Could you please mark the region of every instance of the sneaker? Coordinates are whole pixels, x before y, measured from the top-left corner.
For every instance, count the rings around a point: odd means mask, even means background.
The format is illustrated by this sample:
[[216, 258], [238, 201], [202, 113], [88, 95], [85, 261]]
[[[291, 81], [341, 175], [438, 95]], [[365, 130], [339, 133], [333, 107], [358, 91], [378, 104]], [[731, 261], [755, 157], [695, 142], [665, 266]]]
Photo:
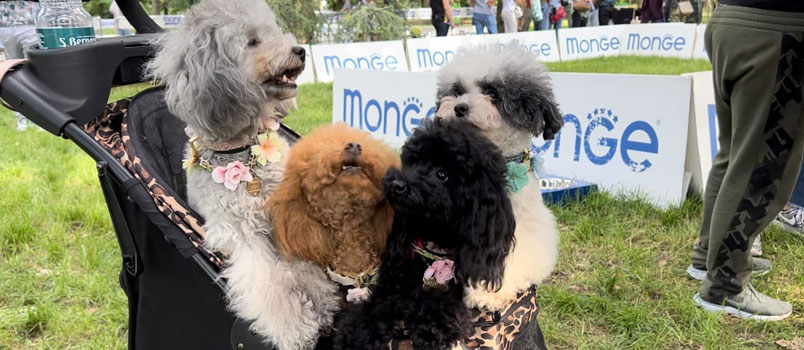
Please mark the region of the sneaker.
[[752, 256], [757, 257], [762, 255], [763, 254], [762, 249], [761, 234], [758, 234], [756, 238], [752, 245], [751, 250], [751, 252]]
[[[708, 312], [718, 313], [723, 312], [740, 318], [747, 319], [765, 321], [778, 321], [784, 319], [792, 314], [792, 304], [772, 298], [764, 294], [757, 291], [750, 283], [742, 292], [736, 295], [726, 297], [719, 303], [715, 300], [706, 300], [701, 295], [707, 294], [699, 292], [694, 297], [694, 302]], [[703, 285], [700, 289], [704, 289]]]
[[[752, 277], [756, 277], [765, 275], [769, 273], [771, 269], [772, 265], [771, 261], [767, 259], [759, 258], [754, 257], [753, 260]], [[705, 278], [707, 273], [706, 267], [700, 268], [695, 266], [691, 264], [687, 269], [687, 274], [691, 277], [702, 282]]]
[[17, 131], [22, 132], [26, 130], [28, 125], [28, 120], [24, 117], [20, 115], [18, 115], [17, 118], [17, 128], [16, 126]]
[[800, 236], [804, 236], [804, 210], [793, 207], [784, 211], [784, 209], [775, 217], [774, 223], [781, 226], [785, 230], [796, 235]]

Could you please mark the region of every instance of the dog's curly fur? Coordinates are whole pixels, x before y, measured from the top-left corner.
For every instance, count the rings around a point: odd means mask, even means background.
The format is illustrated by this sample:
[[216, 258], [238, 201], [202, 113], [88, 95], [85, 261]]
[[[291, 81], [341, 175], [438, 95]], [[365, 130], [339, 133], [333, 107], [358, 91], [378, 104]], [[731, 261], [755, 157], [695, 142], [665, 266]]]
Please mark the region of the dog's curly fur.
[[[295, 103], [296, 86], [290, 82], [303, 70], [304, 51], [291, 36], [282, 33], [270, 8], [261, 0], [205, 0], [188, 11], [181, 26], [162, 35], [156, 42], [158, 52], [149, 67], [150, 75], [166, 84], [166, 102], [169, 110], [196, 132], [202, 147], [198, 155], [205, 159], [215, 159], [216, 152], [205, 148], [203, 144], [222, 143], [235, 145], [252, 143], [259, 130], [265, 128], [266, 120], [283, 118]], [[338, 293], [321, 269], [309, 262], [284, 260], [272, 242], [272, 228], [265, 211], [265, 199], [282, 179], [286, 153], [280, 162], [251, 167], [254, 174], [262, 180], [260, 195], [250, 196], [242, 183], [234, 192], [213, 181], [210, 172], [202, 169], [188, 170], [187, 177], [188, 202], [205, 220], [205, 246], [227, 255], [222, 275], [227, 281], [228, 306], [238, 317], [251, 322], [251, 329], [281, 350], [301, 350], [314, 348], [320, 329], [331, 326], [333, 314], [338, 310]], [[226, 157], [248, 163], [249, 152], [227, 153]]]
[[380, 141], [373, 139], [369, 133], [349, 128], [346, 124], [338, 123], [317, 128], [294, 145], [289, 156], [284, 179], [271, 198], [271, 213], [275, 226], [275, 240], [282, 251], [289, 256], [312, 261], [324, 268], [331, 267], [335, 272], [349, 276], [369, 271], [379, 264], [393, 220], [393, 210], [385, 198], [382, 188], [382, 179], [389, 167], [399, 165], [399, 156], [389, 147]]
[[[453, 60], [442, 68], [438, 76], [437, 109], [436, 117], [447, 119], [463, 119], [475, 125], [509, 158], [530, 149], [532, 137], [541, 135], [545, 139], [552, 139], [563, 125], [563, 120], [553, 93], [550, 78], [546, 69], [535, 57], [520, 47], [518, 42], [513, 42], [504, 47], [497, 45], [484, 45], [460, 49]], [[517, 243], [507, 260], [505, 275], [500, 290], [495, 292], [483, 289], [471, 289], [465, 298], [469, 306], [500, 310], [517, 297], [517, 293], [541, 282], [551, 274], [557, 260], [559, 235], [555, 219], [542, 200], [539, 181], [531, 171], [529, 184], [516, 193], [509, 192], [517, 224], [515, 236]]]
[[[474, 126], [461, 121], [439, 122], [428, 120], [418, 127], [402, 149], [402, 170], [391, 168], [383, 181], [386, 195], [395, 210], [395, 219], [380, 272], [380, 280], [373, 297], [368, 303], [349, 307], [335, 326], [338, 331], [334, 347], [339, 350], [384, 349], [390, 341], [401, 339], [395, 328], [402, 324], [415, 350], [444, 350], [471, 335], [473, 330], [469, 307], [462, 301], [466, 286], [476, 286], [496, 290], [503, 280], [505, 258], [513, 244], [513, 235], [516, 224], [506, 190], [506, 164], [498, 148], [481, 135]], [[434, 244], [455, 255], [455, 282], [444, 292], [424, 289], [422, 279], [428, 264], [413, 254], [412, 245], [417, 239]]]

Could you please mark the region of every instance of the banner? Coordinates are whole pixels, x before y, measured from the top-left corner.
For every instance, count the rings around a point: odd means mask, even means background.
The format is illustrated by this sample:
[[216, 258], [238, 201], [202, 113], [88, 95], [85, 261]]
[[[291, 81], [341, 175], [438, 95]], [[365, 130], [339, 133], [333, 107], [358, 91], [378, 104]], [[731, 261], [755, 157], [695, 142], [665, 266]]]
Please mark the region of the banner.
[[713, 79], [712, 71], [683, 74], [692, 78], [692, 109], [690, 117], [690, 128], [696, 132], [689, 132], [687, 155], [688, 161], [687, 168], [692, 174], [692, 186], [696, 191], [703, 193], [708, 175], [712, 165], [712, 161], [718, 150], [718, 139], [719, 131], [717, 125]]
[[640, 25], [633, 25], [623, 26], [624, 30], [621, 40], [622, 44], [620, 54], [625, 55], [650, 56], [676, 57], [679, 58], [691, 58], [693, 54], [696, 36], [696, 24], [669, 23], [662, 24]]
[[698, 26], [697, 31], [695, 49], [694, 48], [693, 58], [709, 60], [706, 50], [705, 45], [705, 38], [706, 24], [702, 24]]
[[[534, 140], [533, 148], [544, 157], [547, 173], [592, 182], [612, 191], [639, 192], [661, 207], [682, 203], [684, 195], [685, 160], [690, 106], [691, 79], [687, 77], [634, 75], [554, 73], [552, 77], [557, 99], [564, 114], [565, 126], [553, 141]], [[357, 129], [365, 130], [394, 147], [399, 147], [423, 118], [431, 118], [434, 114], [436, 74], [424, 72], [418, 73], [383, 72], [339, 69], [333, 88], [333, 122], [344, 122]], [[577, 91], [595, 91], [579, 99]]]
[[558, 40], [560, 48], [560, 56], [563, 61], [571, 60], [609, 56], [615, 56], [620, 54], [622, 42], [621, 38], [625, 28], [631, 26], [619, 25], [603, 26], [594, 27], [562, 29], [558, 31]]
[[415, 72], [436, 71], [453, 59], [458, 50], [462, 46], [496, 43], [505, 45], [514, 40], [518, 40], [524, 49], [534, 54], [534, 58], [547, 62], [560, 61], [558, 47], [554, 31], [533, 31], [525, 32], [502, 34], [451, 36], [428, 38], [410, 39], [406, 41], [407, 46], [408, 60], [410, 64], [410, 70]]
[[436, 74], [427, 72], [411, 72], [407, 73], [395, 72], [342, 69], [337, 69], [333, 89], [333, 103], [332, 119], [333, 123], [344, 122], [354, 128], [368, 131], [394, 148], [400, 148], [416, 126], [425, 118], [431, 118], [435, 113]]
[[373, 42], [342, 44], [334, 44], [312, 45], [313, 60], [318, 82], [332, 82], [335, 69], [344, 68], [391, 71], [408, 71], [403, 41], [384, 41], [382, 42]]
[[313, 60], [311, 52], [311, 45], [302, 45], [306, 51], [305, 64], [305, 68], [303, 72], [299, 76], [296, 80], [297, 85], [300, 85], [310, 83], [315, 83], [315, 78], [313, 64]]

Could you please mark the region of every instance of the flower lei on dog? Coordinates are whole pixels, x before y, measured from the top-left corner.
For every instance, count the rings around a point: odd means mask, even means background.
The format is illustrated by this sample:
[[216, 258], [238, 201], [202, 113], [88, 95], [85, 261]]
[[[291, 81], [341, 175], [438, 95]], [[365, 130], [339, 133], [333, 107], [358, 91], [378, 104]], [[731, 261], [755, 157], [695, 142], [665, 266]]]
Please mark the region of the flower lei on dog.
[[422, 281], [425, 290], [430, 290], [445, 291], [449, 289], [449, 282], [454, 280], [454, 261], [446, 255], [427, 248], [419, 237], [412, 245], [413, 253], [423, 258], [425, 262], [430, 263], [430, 265], [424, 272]]
[[510, 157], [506, 158], [507, 164], [507, 171], [508, 187], [515, 193], [516, 193], [529, 184], [530, 178], [527, 174], [531, 171], [535, 171], [537, 177], [543, 177], [544, 173], [543, 165], [543, 159], [537, 154], [535, 154], [529, 150], [525, 150], [523, 153]]
[[[278, 121], [272, 119], [265, 122], [266, 130], [257, 135], [256, 144], [248, 148], [250, 152], [249, 161], [245, 164], [240, 161], [228, 158], [217, 153], [213, 157], [229, 162], [224, 166], [213, 166], [209, 160], [199, 156], [199, 138], [189, 126], [185, 131], [191, 138], [189, 142], [191, 151], [189, 159], [185, 160], [183, 167], [189, 170], [198, 167], [211, 172], [211, 177], [215, 183], [223, 184], [225, 188], [231, 191], [236, 191], [241, 182], [246, 182], [246, 192], [253, 196], [259, 195], [262, 185], [261, 179], [257, 176], [253, 169], [255, 165], [263, 166], [269, 163], [278, 163], [281, 159], [285, 146], [277, 132], [280, 126]], [[236, 149], [237, 147], [227, 143], [207, 146], [210, 150], [217, 151]]]

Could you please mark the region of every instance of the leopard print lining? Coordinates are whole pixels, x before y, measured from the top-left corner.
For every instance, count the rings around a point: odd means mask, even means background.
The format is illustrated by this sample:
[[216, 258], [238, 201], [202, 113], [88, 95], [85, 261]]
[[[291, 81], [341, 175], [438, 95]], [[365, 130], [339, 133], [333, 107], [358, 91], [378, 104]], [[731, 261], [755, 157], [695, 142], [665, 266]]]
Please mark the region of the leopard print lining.
[[[458, 344], [451, 350], [511, 350], [516, 339], [531, 323], [536, 321], [536, 317], [538, 313], [537, 288], [534, 284], [527, 290], [519, 293], [517, 298], [501, 312], [487, 311], [482, 311], [477, 308], [472, 309], [475, 327], [475, 332], [466, 342]], [[414, 350], [407, 339], [396, 340], [387, 346], [389, 350]]]
[[184, 232], [192, 244], [206, 259], [219, 268], [223, 266], [222, 255], [205, 249], [202, 244], [205, 232], [195, 216], [173, 197], [167, 194], [164, 186], [156, 181], [142, 164], [134, 148], [130, 144], [130, 137], [127, 126], [127, 112], [131, 99], [124, 99], [107, 105], [100, 117], [83, 125], [84, 130], [137, 178], [151, 195], [158, 209]]

